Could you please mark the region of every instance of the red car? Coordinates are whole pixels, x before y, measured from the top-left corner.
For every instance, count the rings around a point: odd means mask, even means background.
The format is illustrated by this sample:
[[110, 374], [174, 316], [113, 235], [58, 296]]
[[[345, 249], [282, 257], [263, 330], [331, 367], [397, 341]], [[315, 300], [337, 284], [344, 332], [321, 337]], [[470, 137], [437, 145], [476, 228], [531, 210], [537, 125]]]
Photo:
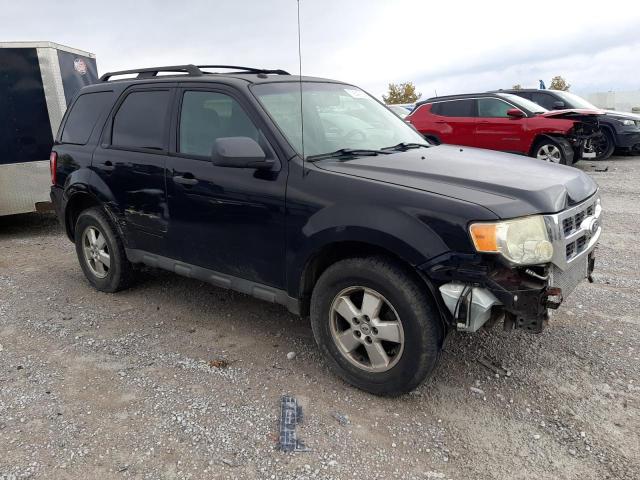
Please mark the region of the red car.
[[605, 113], [599, 110], [582, 110], [578, 109], [555, 111], [549, 111], [533, 102], [515, 95], [499, 93], [470, 94], [431, 98], [420, 103], [405, 120], [412, 124], [426, 139], [436, 144], [443, 143], [490, 149], [529, 155], [542, 160], [570, 165], [582, 158], [591, 158], [595, 156], [590, 141], [599, 131], [598, 116]]

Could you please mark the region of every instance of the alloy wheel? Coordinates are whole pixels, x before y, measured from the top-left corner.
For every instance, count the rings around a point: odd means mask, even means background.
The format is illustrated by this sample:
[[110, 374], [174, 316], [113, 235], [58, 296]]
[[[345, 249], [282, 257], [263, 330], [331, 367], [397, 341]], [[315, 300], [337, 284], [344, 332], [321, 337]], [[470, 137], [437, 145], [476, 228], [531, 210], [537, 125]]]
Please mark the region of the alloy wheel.
[[330, 328], [332, 337], [341, 354], [352, 364], [361, 369], [371, 372], [384, 372], [395, 366], [400, 359], [404, 348], [404, 332], [400, 318], [395, 309], [387, 299], [378, 292], [370, 288], [359, 286], [354, 286], [343, 290], [334, 298], [330, 310]]
[[83, 233], [82, 242], [84, 255], [86, 262], [90, 269], [93, 275], [99, 278], [104, 278], [108, 275], [111, 264], [109, 251], [105, 236], [96, 228], [92, 226], [86, 228]]
[[562, 158], [560, 149], [556, 146], [551, 144], [543, 144], [538, 150], [536, 154], [537, 159], [549, 162], [556, 163], [560, 163]]

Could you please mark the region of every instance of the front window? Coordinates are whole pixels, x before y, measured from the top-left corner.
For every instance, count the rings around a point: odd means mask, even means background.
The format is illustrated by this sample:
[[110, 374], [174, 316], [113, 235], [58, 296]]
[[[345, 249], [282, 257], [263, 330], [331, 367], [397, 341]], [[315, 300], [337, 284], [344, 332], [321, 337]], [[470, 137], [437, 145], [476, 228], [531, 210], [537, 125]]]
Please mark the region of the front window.
[[[403, 143], [414, 143], [427, 144], [424, 138], [398, 117], [366, 93], [356, 87], [343, 84], [311, 82], [296, 83], [290, 82], [256, 84], [252, 90], [269, 114], [299, 154], [303, 152], [306, 157], [325, 154], [342, 149], [377, 150]], [[302, 109], [300, 104], [302, 87]]]
[[478, 117], [507, 118], [508, 116], [507, 112], [514, 107], [504, 101], [494, 98], [481, 98], [477, 100], [478, 110]]
[[538, 114], [547, 112], [547, 109], [534, 102], [524, 98], [517, 95], [509, 94], [501, 94], [501, 98], [502, 97], [509, 102], [530, 112], [534, 114]]
[[569, 92], [563, 91], [554, 91], [555, 94], [562, 99], [567, 108], [593, 109], [598, 109], [598, 108], [583, 98]]
[[259, 131], [236, 100], [228, 95], [222, 93], [206, 91], [185, 91], [180, 114], [178, 152], [185, 154], [206, 157], [210, 157], [216, 140], [222, 137], [248, 137], [259, 142]]

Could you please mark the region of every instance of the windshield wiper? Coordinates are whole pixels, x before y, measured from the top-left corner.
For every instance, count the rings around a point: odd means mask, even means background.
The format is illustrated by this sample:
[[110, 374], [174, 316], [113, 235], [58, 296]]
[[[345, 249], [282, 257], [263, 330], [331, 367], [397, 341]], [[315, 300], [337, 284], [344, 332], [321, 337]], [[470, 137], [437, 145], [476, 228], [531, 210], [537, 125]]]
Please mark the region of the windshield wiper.
[[306, 157], [306, 160], [312, 162], [323, 159], [330, 158], [354, 158], [364, 156], [376, 156], [380, 154], [387, 154], [392, 153], [384, 150], [366, 149], [357, 149], [343, 148], [335, 151], [322, 154], [311, 155]]
[[384, 147], [383, 150], [390, 151], [406, 151], [410, 149], [414, 149], [423, 147], [429, 149], [430, 145], [418, 143], [406, 142], [401, 142], [396, 145], [388, 147]]

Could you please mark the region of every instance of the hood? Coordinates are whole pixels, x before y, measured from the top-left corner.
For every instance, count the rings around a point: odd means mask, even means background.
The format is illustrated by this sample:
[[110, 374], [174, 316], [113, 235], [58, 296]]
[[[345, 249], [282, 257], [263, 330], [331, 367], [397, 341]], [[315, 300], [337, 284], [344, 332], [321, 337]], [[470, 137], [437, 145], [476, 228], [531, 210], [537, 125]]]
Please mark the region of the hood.
[[640, 121], [640, 115], [632, 113], [613, 110], [605, 110], [606, 114], [610, 117], [614, 117], [622, 119], [626, 119], [633, 120], [637, 122]]
[[603, 115], [606, 113], [604, 110], [594, 109], [563, 109], [561, 110], [554, 110], [543, 113], [538, 115], [542, 117], [555, 118], [562, 118], [580, 116], [590, 116]]
[[447, 145], [441, 145], [428, 148], [342, 161], [335, 159], [320, 160], [314, 164], [321, 169], [435, 193], [476, 204], [489, 209], [500, 218], [509, 218], [540, 213], [556, 213], [593, 195], [597, 189], [597, 184], [586, 174], [576, 168], [548, 163], [528, 157], [487, 150]]

